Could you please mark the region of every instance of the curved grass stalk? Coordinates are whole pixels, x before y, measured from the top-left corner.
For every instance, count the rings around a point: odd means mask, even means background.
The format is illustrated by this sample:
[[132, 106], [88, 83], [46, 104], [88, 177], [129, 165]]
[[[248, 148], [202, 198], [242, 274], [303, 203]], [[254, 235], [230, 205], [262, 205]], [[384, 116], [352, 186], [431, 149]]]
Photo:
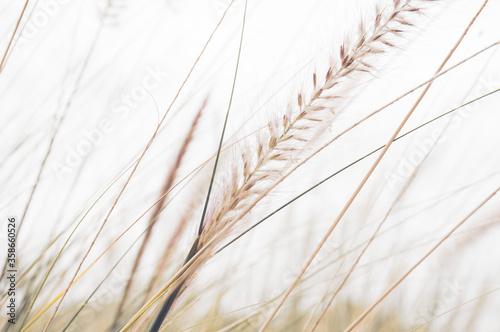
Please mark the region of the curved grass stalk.
[[408, 331], [409, 332], [413, 332], [431, 323], [437, 319], [466, 305], [476, 301], [484, 298], [487, 296], [500, 290], [500, 286], [488, 292], [484, 293], [479, 296], [476, 297], [450, 309], [434, 317], [428, 321]]
[[0, 73], [2, 72], [5, 66], [5, 63], [10, 50], [14, 39], [20, 24], [28, 5], [30, 0], [26, 0], [20, 15], [16, 23], [15, 27], [8, 44], [1, 61], [0, 62]]

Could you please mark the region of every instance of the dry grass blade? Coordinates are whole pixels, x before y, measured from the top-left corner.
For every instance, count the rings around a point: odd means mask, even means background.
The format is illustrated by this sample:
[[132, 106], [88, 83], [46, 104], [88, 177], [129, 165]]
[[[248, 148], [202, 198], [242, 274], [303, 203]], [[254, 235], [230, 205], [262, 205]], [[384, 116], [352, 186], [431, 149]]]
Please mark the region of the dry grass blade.
[[[394, 209], [396, 205], [401, 199], [406, 192], [411, 183], [412, 179], [414, 179], [413, 175], [408, 182], [401, 190], [385, 215], [380, 222], [370, 238], [367, 242], [354, 262], [349, 269], [347, 273], [337, 287], [327, 303], [321, 312], [318, 316], [310, 332], [314, 332], [319, 325], [321, 320], [327, 312], [332, 304], [334, 300], [339, 293], [344, 287], [353, 272], [358, 265], [361, 259], [364, 255], [371, 244], [378, 235], [382, 227], [385, 223]], [[417, 170], [415, 170], [414, 175]]]
[[500, 291], [500, 287], [492, 290], [474, 298], [465, 302], [460, 304], [460, 305], [446, 311], [436, 316], [430, 320], [425, 323], [418, 326], [408, 331], [408, 332], [412, 332], [416, 331], [429, 324], [435, 320], [451, 312], [455, 311], [460, 308], [475, 301], [484, 299], [487, 296], [495, 292]]
[[0, 73], [3, 71], [7, 57], [11, 48], [11, 46], [15, 37], [20, 24], [25, 12], [30, 0], [26, 0], [18, 20], [17, 21], [16, 25], [8, 44], [1, 61], [0, 64]]
[[163, 186], [161, 190], [160, 200], [150, 218], [146, 232], [136, 257], [131, 270], [130, 277], [128, 280], [122, 295], [122, 298], [119, 304], [112, 328], [114, 330], [118, 327], [119, 321], [121, 316], [132, 286], [135, 274], [140, 264], [143, 255], [152, 233], [154, 227], [159, 217], [160, 212], [163, 210], [168, 196], [167, 194], [171, 189], [177, 174], [178, 170], [187, 151], [189, 145], [192, 140], [195, 129], [203, 111], [206, 106], [207, 100], [205, 100], [199, 110], [194, 119], [179, 151], [175, 161], [167, 175]]
[[[234, 94], [240, 61], [242, 49], [245, 27], [247, 11], [247, 0], [245, 0], [242, 25], [236, 64], [229, 103], [226, 114], [214, 165], [209, 186], [198, 229], [198, 232], [194, 242], [185, 260], [184, 265], [191, 260], [191, 259], [196, 253], [200, 245], [199, 241], [202, 234], [205, 218], [213, 185], [222, 148], [226, 129]], [[158, 332], [160, 329], [166, 317], [177, 298], [183, 291], [185, 288], [185, 282], [189, 280], [191, 276], [190, 275], [186, 275], [171, 292], [165, 301], [157, 315], [157, 316], [149, 330], [151, 332]]]
[[158, 287], [161, 280], [161, 277], [165, 271], [165, 269], [170, 262], [175, 250], [179, 244], [182, 235], [185, 231], [188, 225], [188, 221], [189, 221], [195, 209], [194, 204], [190, 204], [190, 208], [184, 214], [179, 221], [177, 226], [170, 238], [166, 243], [166, 245], [162, 255], [158, 263], [146, 289], [144, 293], [146, 294], [146, 299], [153, 295], [152, 291]]
[[489, 201], [500, 191], [500, 187], [499, 187], [475, 208], [461, 221], [454, 227], [414, 265], [400, 278], [384, 292], [384, 294], [378, 298], [376, 302], [375, 302], [368, 308], [344, 331], [349, 332], [353, 331], [356, 326], [371, 312], [375, 309], [377, 305], [381, 303], [389, 294], [425, 260], [443, 243], [459, 228]]

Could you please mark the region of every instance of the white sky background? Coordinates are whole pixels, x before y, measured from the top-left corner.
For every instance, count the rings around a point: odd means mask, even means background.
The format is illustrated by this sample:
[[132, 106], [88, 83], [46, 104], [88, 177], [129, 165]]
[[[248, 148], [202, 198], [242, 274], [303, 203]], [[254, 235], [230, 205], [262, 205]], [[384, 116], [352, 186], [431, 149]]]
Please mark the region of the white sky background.
[[[0, 164], [1, 216], [21, 215], [60, 115], [65, 114], [25, 223], [19, 245], [22, 262], [31, 262], [52, 237], [76, 220], [117, 176], [136, 158], [153, 133], [158, 120], [162, 116], [227, 5], [227, 0], [193, 1], [189, 0], [115, 1], [102, 27], [100, 21], [107, 1], [40, 1], [27, 7], [32, 16], [0, 76]], [[439, 143], [423, 164], [415, 180], [383, 228], [388, 231], [370, 249], [360, 264], [370, 264], [354, 274], [343, 295], [370, 304], [390, 283], [428, 250], [437, 239], [464, 217], [500, 184], [500, 133], [499, 96], [493, 94], [456, 115], [446, 132], [446, 139]], [[284, 112], [288, 102], [295, 103], [298, 91], [311, 91], [313, 71], [322, 79], [331, 61], [337, 61], [340, 43], [353, 37], [360, 20], [372, 22], [376, 2], [384, 9], [388, 1], [278, 1], [249, 0], [246, 27], [233, 104], [228, 126], [227, 143], [241, 139]], [[244, 1], [236, 0], [168, 116], [161, 132], [140, 166], [90, 256], [88, 263], [156, 200], [165, 175], [199, 106], [208, 95], [209, 101], [179, 175], [179, 180], [215, 152], [230, 94], [239, 42]], [[227, 311], [267, 299], [272, 292], [281, 291], [292, 281], [286, 275], [298, 271], [374, 160], [370, 158], [345, 172], [275, 216], [205, 268], [198, 279], [215, 280], [222, 270], [230, 289], [223, 300]], [[483, 1], [467, 0], [430, 2], [423, 15], [413, 17], [416, 27], [395, 41], [399, 47], [374, 59], [375, 75], [362, 77], [338, 104], [337, 117], [323, 138], [332, 137], [370, 112], [431, 77]], [[387, 309], [401, 301], [402, 317], [410, 324], [412, 315], [432, 305], [436, 299], [435, 288], [449, 281], [463, 286], [457, 296], [446, 303], [441, 312], [498, 287], [499, 231], [495, 224], [476, 232], [465, 230], [499, 221], [498, 199], [494, 199], [463, 228], [464, 232], [448, 241], [385, 301]], [[446, 117], [395, 144], [330, 239], [330, 246], [354, 246], [370, 236], [405, 182], [405, 171], [412, 168], [435, 129], [444, 128], [452, 117]], [[415, 93], [371, 119], [321, 153], [270, 196], [249, 221], [254, 222], [321, 179], [386, 142], [417, 97]], [[500, 52], [495, 47], [438, 80], [406, 126], [404, 132], [460, 104], [500, 87]], [[168, 205], [140, 272], [147, 276], [174, 224], [169, 224], [197, 202], [191, 229], [194, 233], [211, 168], [206, 168]], [[500, 3], [491, 0], [449, 63], [448, 67], [498, 40]], [[145, 218], [117, 244], [69, 299], [84, 298], [145, 227]], [[123, 176], [92, 210], [72, 245], [86, 249], [125, 180]], [[0, 50], [4, 51], [24, 2], [0, 0]], [[500, 292], [488, 296], [474, 331], [492, 331], [500, 322], [494, 311], [500, 304]], [[155, 71], [158, 81], [144, 97], [126, 111], [119, 99], [136, 91]], [[244, 146], [240, 142], [224, 155], [217, 177], [227, 174]], [[105, 120], [109, 128], [98, 143], [89, 145], [85, 133], [97, 130]], [[317, 281], [308, 306], [317, 302], [328, 284]], [[81, 257], [74, 248], [64, 257], [58, 268], [63, 269]], [[473, 305], [459, 309], [464, 320], [475, 310]], [[316, 278], [323, 280], [338, 268], [334, 265]], [[369, 263], [403, 250], [408, 250], [378, 263]], [[459, 318], [452, 331], [461, 331], [462, 322]], [[446, 318], [433, 324], [437, 332]], [[130, 259], [119, 270], [127, 272]], [[86, 144], [90, 152], [76, 151]], [[56, 170], [59, 165], [69, 166], [62, 172]], [[229, 274], [229, 264], [237, 270]]]

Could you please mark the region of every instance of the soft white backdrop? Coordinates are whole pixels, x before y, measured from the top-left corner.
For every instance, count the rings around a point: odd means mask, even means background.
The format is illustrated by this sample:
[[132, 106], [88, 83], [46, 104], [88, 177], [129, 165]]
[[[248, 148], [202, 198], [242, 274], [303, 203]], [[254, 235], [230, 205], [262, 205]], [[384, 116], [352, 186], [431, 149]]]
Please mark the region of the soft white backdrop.
[[[162, 116], [228, 3], [224, 0], [197, 1], [186, 0], [112, 1], [109, 9], [106, 1], [78, 1], [38, 0], [28, 6], [31, 17], [0, 75], [1, 215], [21, 215], [58, 122], [63, 118], [25, 222], [19, 245], [21, 263], [31, 262], [54, 234], [66, 228], [80, 216], [115, 178], [136, 158], [153, 133], [158, 120]], [[417, 177], [384, 226], [385, 232], [363, 259], [343, 295], [369, 304], [402, 272], [500, 183], [500, 133], [499, 96], [492, 95], [459, 113], [445, 131], [447, 138], [438, 144], [421, 167]], [[227, 135], [229, 144], [244, 137], [284, 111], [288, 102], [295, 102], [298, 91], [310, 89], [314, 70], [322, 77], [331, 61], [337, 60], [340, 44], [352, 37], [360, 20], [371, 21], [377, 4], [383, 9], [387, 1], [320, 1], [249, 0], [242, 54]], [[212, 155], [216, 149], [231, 89], [240, 34], [244, 2], [236, 0], [169, 115], [160, 134], [136, 173], [90, 256], [89, 262], [157, 199], [166, 169], [170, 166], [187, 129], [204, 98], [209, 98], [194, 140], [179, 174], [179, 179]], [[289, 275], [297, 272], [373, 161], [373, 156], [348, 170], [267, 221], [203, 270], [197, 281], [218, 278], [222, 270], [232, 290], [222, 300], [227, 311], [267, 299], [274, 292], [284, 290], [291, 281]], [[380, 56], [374, 65], [377, 69], [373, 76], [366, 76], [339, 102], [337, 119], [325, 135], [333, 135], [370, 112], [431, 77], [483, 1], [447, 1], [430, 2], [423, 14], [414, 17], [415, 26], [398, 41], [398, 47]], [[499, 220], [498, 199], [494, 200], [416, 271], [386, 302], [390, 305], [400, 301], [401, 313], [410, 325], [415, 314], [436, 304], [436, 288], [448, 282], [460, 285], [457, 294], [438, 311], [443, 312], [499, 286], [499, 229], [493, 225], [480, 232], [464, 231]], [[405, 182], [408, 173], [425, 152], [434, 129], [445, 128], [452, 117], [446, 117], [395, 144], [329, 241], [329, 246], [354, 246], [369, 237]], [[262, 216], [324, 177], [385, 143], [417, 96], [413, 94], [360, 126], [317, 156], [266, 200], [259, 209]], [[500, 87], [500, 53], [494, 48], [438, 79], [404, 130], [412, 128], [467, 101]], [[492, 0], [448, 64], [454, 64], [498, 40], [500, 3]], [[182, 215], [196, 200], [200, 211], [210, 170], [207, 166], [168, 207], [153, 239], [160, 249], [173, 227], [168, 221]], [[87, 296], [95, 284], [145, 227], [146, 219], [131, 230], [69, 297], [74, 302]], [[91, 211], [72, 246], [86, 248], [124, 182], [123, 176]], [[24, 1], [0, 0], [0, 51], [5, 49]], [[500, 294], [494, 293], [487, 297], [474, 331], [497, 331], [500, 322], [494, 311], [500, 304]], [[243, 145], [238, 143], [223, 156], [219, 177], [225, 174]], [[461, 307], [452, 331], [464, 331], [462, 323], [475, 310], [473, 305]], [[139, 272], [148, 275], [159, 254], [153, 245]], [[58, 269], [65, 269], [80, 258], [78, 249], [63, 257]], [[319, 300], [327, 284], [317, 283], [307, 307]], [[131, 260], [127, 260], [118, 270], [128, 272]], [[191, 233], [195, 230], [199, 211], [192, 220]], [[336, 271], [335, 264], [328, 268], [323, 277]], [[202, 283], [194, 282], [193, 293]], [[275, 263], [272, 271], [268, 272], [270, 261]], [[103, 11], [109, 16], [101, 22]], [[434, 327], [439, 331], [439, 319]]]

